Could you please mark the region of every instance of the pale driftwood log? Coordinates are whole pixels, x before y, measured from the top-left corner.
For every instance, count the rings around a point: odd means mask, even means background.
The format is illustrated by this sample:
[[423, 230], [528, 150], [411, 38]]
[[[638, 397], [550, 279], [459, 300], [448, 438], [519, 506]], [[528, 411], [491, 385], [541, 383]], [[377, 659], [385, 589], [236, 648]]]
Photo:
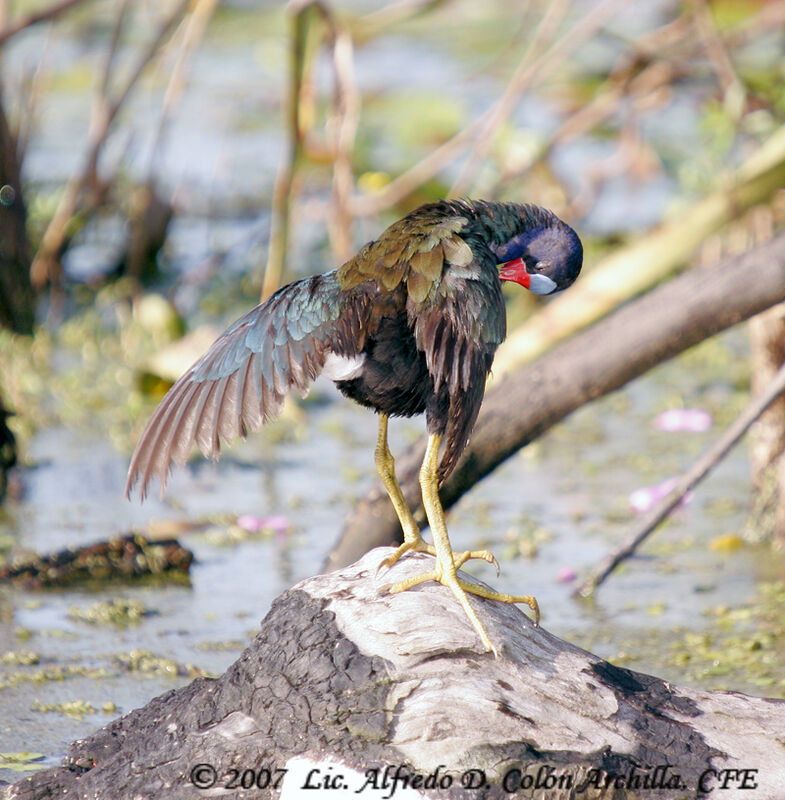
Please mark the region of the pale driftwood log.
[[[390, 797], [389, 791], [354, 795], [373, 774], [381, 787], [385, 768], [413, 774], [451, 776], [452, 786], [421, 796], [445, 798], [507, 798], [520, 783], [533, 783], [515, 798], [644, 798], [655, 800], [702, 797], [730, 774], [727, 790], [717, 792], [725, 799], [782, 800], [785, 783], [785, 701], [693, 690], [612, 665], [538, 628], [517, 608], [471, 598], [502, 656], [485, 653], [473, 628], [447, 589], [432, 583], [393, 597], [376, 592], [381, 584], [419, 572], [433, 564], [429, 556], [410, 555], [378, 577], [375, 571], [388, 549], [376, 549], [342, 571], [305, 580], [277, 599], [252, 644], [219, 679], [201, 679], [157, 698], [70, 747], [65, 765], [25, 779], [4, 790], [7, 800], [130, 798], [278, 797], [271, 787], [244, 792], [222, 790], [234, 770], [287, 769], [283, 797]], [[188, 778], [198, 764], [213, 765], [219, 778], [215, 788], [198, 790]], [[302, 791], [310, 771], [312, 784], [340, 775], [349, 795]], [[642, 788], [645, 775], [661, 784], [677, 781], [680, 788]], [[639, 782], [639, 789], [605, 785], [606, 778]], [[463, 789], [461, 780], [475, 780], [483, 771], [482, 789]], [[196, 777], [210, 777], [205, 767]]]

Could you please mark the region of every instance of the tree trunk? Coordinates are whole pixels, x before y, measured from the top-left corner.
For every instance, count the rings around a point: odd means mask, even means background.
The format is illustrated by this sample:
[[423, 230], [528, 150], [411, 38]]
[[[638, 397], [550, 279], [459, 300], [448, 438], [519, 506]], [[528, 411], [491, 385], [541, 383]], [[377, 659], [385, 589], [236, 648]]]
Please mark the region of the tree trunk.
[[[431, 582], [399, 595], [379, 594], [379, 584], [406, 578], [432, 566], [430, 556], [408, 555], [378, 579], [375, 571], [388, 550], [374, 550], [349, 569], [305, 580], [277, 599], [252, 644], [219, 679], [201, 679], [157, 698], [70, 747], [63, 766], [38, 773], [7, 788], [6, 800], [161, 797], [173, 800], [200, 797], [276, 797], [349, 796], [389, 797], [394, 775], [420, 776], [422, 797], [455, 798], [598, 798], [664, 800], [699, 797], [722, 786], [724, 799], [781, 800], [785, 777], [785, 701], [689, 689], [613, 665], [538, 628], [517, 608], [476, 598], [471, 599], [502, 656], [484, 652], [476, 633], [449, 590]], [[308, 786], [325, 788], [325, 780], [337, 794], [307, 791]], [[428, 775], [438, 788], [429, 792]]]
[[7, 418], [13, 414], [4, 407], [2, 397], [0, 394], [0, 504], [2, 504], [5, 498], [8, 485], [8, 473], [17, 464], [17, 447], [16, 440], [13, 433], [7, 425]]
[[26, 209], [23, 201], [16, 139], [11, 130], [6, 117], [2, 100], [2, 83], [0, 83], [0, 325], [18, 333], [31, 334], [33, 330], [35, 298], [30, 279], [30, 255], [26, 229]]
[[[785, 543], [785, 460], [782, 456], [785, 445], [785, 396], [781, 396], [764, 414], [754, 428], [750, 450], [751, 469], [756, 491], [755, 507], [748, 525], [749, 535], [756, 540], [775, 538]], [[785, 360], [785, 304], [779, 304], [750, 321], [753, 371], [752, 388], [754, 393], [760, 393]]]
[[[709, 337], [785, 300], [785, 233], [741, 255], [735, 255], [709, 267], [690, 270], [623, 307], [499, 382], [488, 392], [467, 450], [439, 494], [446, 509], [495, 467], [581, 405], [609, 393], [661, 363]], [[346, 521], [339, 543], [328, 559], [326, 569], [335, 569], [357, 559], [368, 548], [393, 543], [400, 535], [400, 527], [391, 504], [381, 486], [376, 484]], [[426, 445], [422, 439], [407, 450], [399, 461], [398, 475], [405, 498], [416, 514], [421, 507], [418, 473]]]

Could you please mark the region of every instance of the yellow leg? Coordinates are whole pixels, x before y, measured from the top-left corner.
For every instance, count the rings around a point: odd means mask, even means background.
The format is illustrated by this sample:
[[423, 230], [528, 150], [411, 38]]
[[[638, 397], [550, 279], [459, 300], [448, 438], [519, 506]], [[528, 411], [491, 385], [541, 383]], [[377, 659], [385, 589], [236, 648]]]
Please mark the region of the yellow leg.
[[538, 622], [539, 612], [536, 600], [530, 596], [513, 596], [496, 592], [459, 579], [456, 573], [457, 567], [473, 556], [470, 552], [457, 555], [453, 553], [449, 540], [443, 509], [438, 493], [438, 452], [441, 436], [431, 434], [420, 472], [420, 482], [424, 507], [433, 536], [436, 559], [435, 569], [384, 588], [391, 593], [401, 592], [428, 580], [435, 580], [451, 590], [475, 628], [486, 650], [497, 653], [476, 613], [469, 602], [466, 592], [505, 603], [526, 603], [535, 613]]
[[418, 545], [426, 546], [420, 535], [420, 531], [406, 502], [395, 474], [394, 465], [394, 459], [389, 449], [387, 437], [388, 419], [387, 414], [379, 414], [379, 428], [375, 454], [375, 461], [378, 472], [395, 510], [403, 530], [404, 538], [404, 543], [409, 545], [409, 549], [419, 549]]
[[[436, 556], [436, 549], [422, 539], [419, 527], [415, 521], [397, 480], [394, 468], [394, 458], [389, 450], [387, 434], [388, 428], [388, 415], [379, 414], [379, 427], [375, 455], [375, 461], [378, 473], [390, 498], [402, 528], [405, 541], [389, 556], [381, 562], [377, 571], [385, 567], [389, 568], [399, 560], [405, 553], [410, 551], [427, 553]], [[487, 551], [467, 551], [460, 554], [455, 554], [456, 568], [470, 559], [478, 558], [493, 564], [499, 573], [499, 566], [494, 556]]]

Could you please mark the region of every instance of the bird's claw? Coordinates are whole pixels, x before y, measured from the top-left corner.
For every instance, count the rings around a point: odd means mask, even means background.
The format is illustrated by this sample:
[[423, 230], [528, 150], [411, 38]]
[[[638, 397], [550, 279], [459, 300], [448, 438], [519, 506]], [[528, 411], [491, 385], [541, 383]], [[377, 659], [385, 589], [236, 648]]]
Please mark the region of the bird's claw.
[[421, 537], [417, 539], [411, 539], [398, 546], [394, 552], [380, 561], [376, 571], [377, 578], [383, 568], [391, 568], [406, 552], [422, 552], [434, 556], [436, 555], [434, 547], [426, 543]]
[[465, 562], [471, 559], [479, 559], [491, 564], [495, 567], [498, 578], [500, 574], [500, 566], [495, 556], [487, 550], [481, 550], [479, 551], [465, 551], [461, 553], [453, 553], [453, 559], [456, 569], [460, 568]]

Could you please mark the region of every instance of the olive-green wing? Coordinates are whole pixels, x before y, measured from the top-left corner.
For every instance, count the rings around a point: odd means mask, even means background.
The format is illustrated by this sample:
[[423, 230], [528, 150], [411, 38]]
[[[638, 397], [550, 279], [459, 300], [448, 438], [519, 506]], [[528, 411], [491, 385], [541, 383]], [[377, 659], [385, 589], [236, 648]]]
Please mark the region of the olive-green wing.
[[391, 293], [404, 286], [409, 298], [416, 303], [422, 303], [437, 290], [445, 269], [450, 265], [461, 267], [469, 265], [473, 260], [472, 248], [458, 235], [467, 226], [467, 219], [459, 214], [445, 215], [440, 204], [422, 208], [390, 226], [378, 239], [365, 245], [357, 255], [337, 270], [337, 280], [345, 290], [366, 282], [374, 283], [380, 291]]

